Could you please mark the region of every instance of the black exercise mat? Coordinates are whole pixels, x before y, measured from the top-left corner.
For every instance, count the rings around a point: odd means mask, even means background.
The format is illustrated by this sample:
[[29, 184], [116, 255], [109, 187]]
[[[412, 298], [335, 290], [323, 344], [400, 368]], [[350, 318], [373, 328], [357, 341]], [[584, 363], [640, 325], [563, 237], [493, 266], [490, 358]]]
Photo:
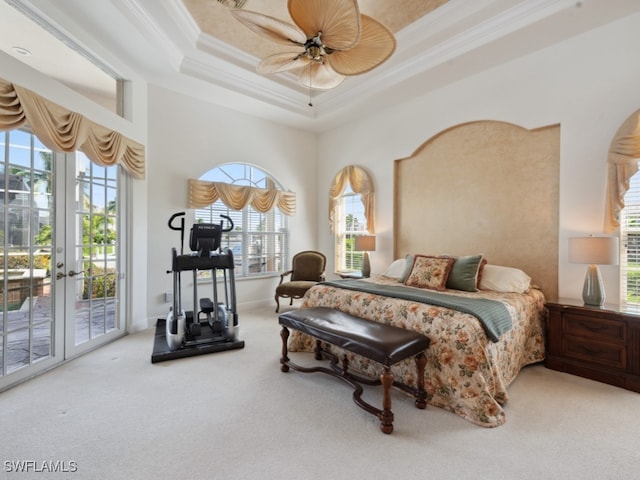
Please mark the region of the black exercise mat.
[[[244, 348], [244, 341], [240, 340], [228, 341], [215, 341], [213, 338], [213, 332], [211, 332], [211, 343], [205, 343], [189, 346], [173, 351], [169, 349], [166, 338], [166, 319], [157, 319], [156, 330], [154, 340], [153, 352], [151, 358], [151, 363], [156, 363], [164, 361], [177, 359], [229, 350]], [[199, 337], [206, 340], [208, 330], [208, 326], [203, 326], [203, 334]]]

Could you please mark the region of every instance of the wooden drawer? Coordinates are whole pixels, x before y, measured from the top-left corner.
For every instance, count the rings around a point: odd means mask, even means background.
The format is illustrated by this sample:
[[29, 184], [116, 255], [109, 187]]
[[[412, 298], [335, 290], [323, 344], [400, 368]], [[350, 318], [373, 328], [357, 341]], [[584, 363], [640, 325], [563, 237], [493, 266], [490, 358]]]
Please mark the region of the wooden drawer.
[[583, 337], [578, 337], [570, 335], [564, 335], [562, 345], [562, 353], [564, 357], [580, 360], [586, 363], [597, 364], [623, 370], [627, 369], [627, 352], [624, 344], [603, 342], [588, 340]]
[[545, 363], [548, 368], [581, 376], [638, 392], [640, 392], [640, 313], [630, 313], [614, 307], [597, 307], [578, 305], [571, 301], [546, 303], [549, 313], [546, 324], [547, 330], [546, 356]]
[[565, 335], [570, 335], [595, 339], [600, 342], [609, 342], [621, 344], [625, 344], [626, 340], [626, 323], [615, 319], [607, 319], [600, 317], [592, 317], [582, 314], [576, 314], [567, 312], [562, 317], [563, 325], [562, 330]]

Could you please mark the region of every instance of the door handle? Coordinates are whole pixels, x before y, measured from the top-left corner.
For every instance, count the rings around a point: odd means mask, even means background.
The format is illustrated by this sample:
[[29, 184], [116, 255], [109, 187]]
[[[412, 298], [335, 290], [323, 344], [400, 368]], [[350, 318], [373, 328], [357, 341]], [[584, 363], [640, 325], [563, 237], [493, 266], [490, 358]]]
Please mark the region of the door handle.
[[85, 273], [85, 271], [76, 272], [72, 270], [67, 274], [66, 274], [62, 272], [57, 272], [56, 277], [57, 280], [59, 280], [66, 276], [73, 277]]

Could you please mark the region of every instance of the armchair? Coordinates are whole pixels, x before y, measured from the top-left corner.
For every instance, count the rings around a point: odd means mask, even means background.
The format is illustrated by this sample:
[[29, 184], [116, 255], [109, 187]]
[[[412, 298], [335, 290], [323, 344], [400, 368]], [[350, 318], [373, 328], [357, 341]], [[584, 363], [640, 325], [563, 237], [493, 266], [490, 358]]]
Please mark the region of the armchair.
[[[290, 305], [292, 305], [294, 299], [302, 298], [307, 291], [313, 286], [319, 282], [325, 280], [326, 256], [318, 251], [303, 251], [294, 255], [292, 261], [292, 269], [281, 274], [280, 277], [280, 282], [275, 291], [275, 300], [277, 305], [276, 312], [279, 312], [279, 298], [290, 298]], [[290, 275], [290, 281], [285, 282], [284, 278]]]

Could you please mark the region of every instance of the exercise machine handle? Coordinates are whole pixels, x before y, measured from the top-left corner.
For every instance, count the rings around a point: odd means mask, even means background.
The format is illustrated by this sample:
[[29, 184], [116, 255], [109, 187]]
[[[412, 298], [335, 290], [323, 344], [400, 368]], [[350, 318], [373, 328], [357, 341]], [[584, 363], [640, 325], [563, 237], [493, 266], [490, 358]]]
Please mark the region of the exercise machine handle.
[[[179, 212], [172, 215], [169, 220], [168, 223], [169, 228], [173, 230], [177, 230], [181, 232], [181, 255], [183, 254], [184, 236], [185, 225], [185, 221], [184, 217], [186, 212]], [[181, 226], [177, 227], [173, 225], [174, 221], [178, 217], [182, 217], [180, 220], [180, 225]]]
[[[229, 225], [226, 229], [224, 228], [223, 227], [222, 232], [227, 232], [232, 231], [234, 227], [234, 223], [232, 219], [228, 216], [224, 215], [220, 215], [220, 217], [226, 219], [229, 224]], [[224, 222], [221, 222], [221, 226], [222, 224]]]
[[183, 217], [185, 216], [185, 212], [179, 212], [172, 215], [169, 220], [168, 223], [169, 228], [173, 230], [179, 230], [184, 231], [184, 218], [181, 219], [181, 226], [177, 227], [173, 225], [174, 220], [178, 217]]

